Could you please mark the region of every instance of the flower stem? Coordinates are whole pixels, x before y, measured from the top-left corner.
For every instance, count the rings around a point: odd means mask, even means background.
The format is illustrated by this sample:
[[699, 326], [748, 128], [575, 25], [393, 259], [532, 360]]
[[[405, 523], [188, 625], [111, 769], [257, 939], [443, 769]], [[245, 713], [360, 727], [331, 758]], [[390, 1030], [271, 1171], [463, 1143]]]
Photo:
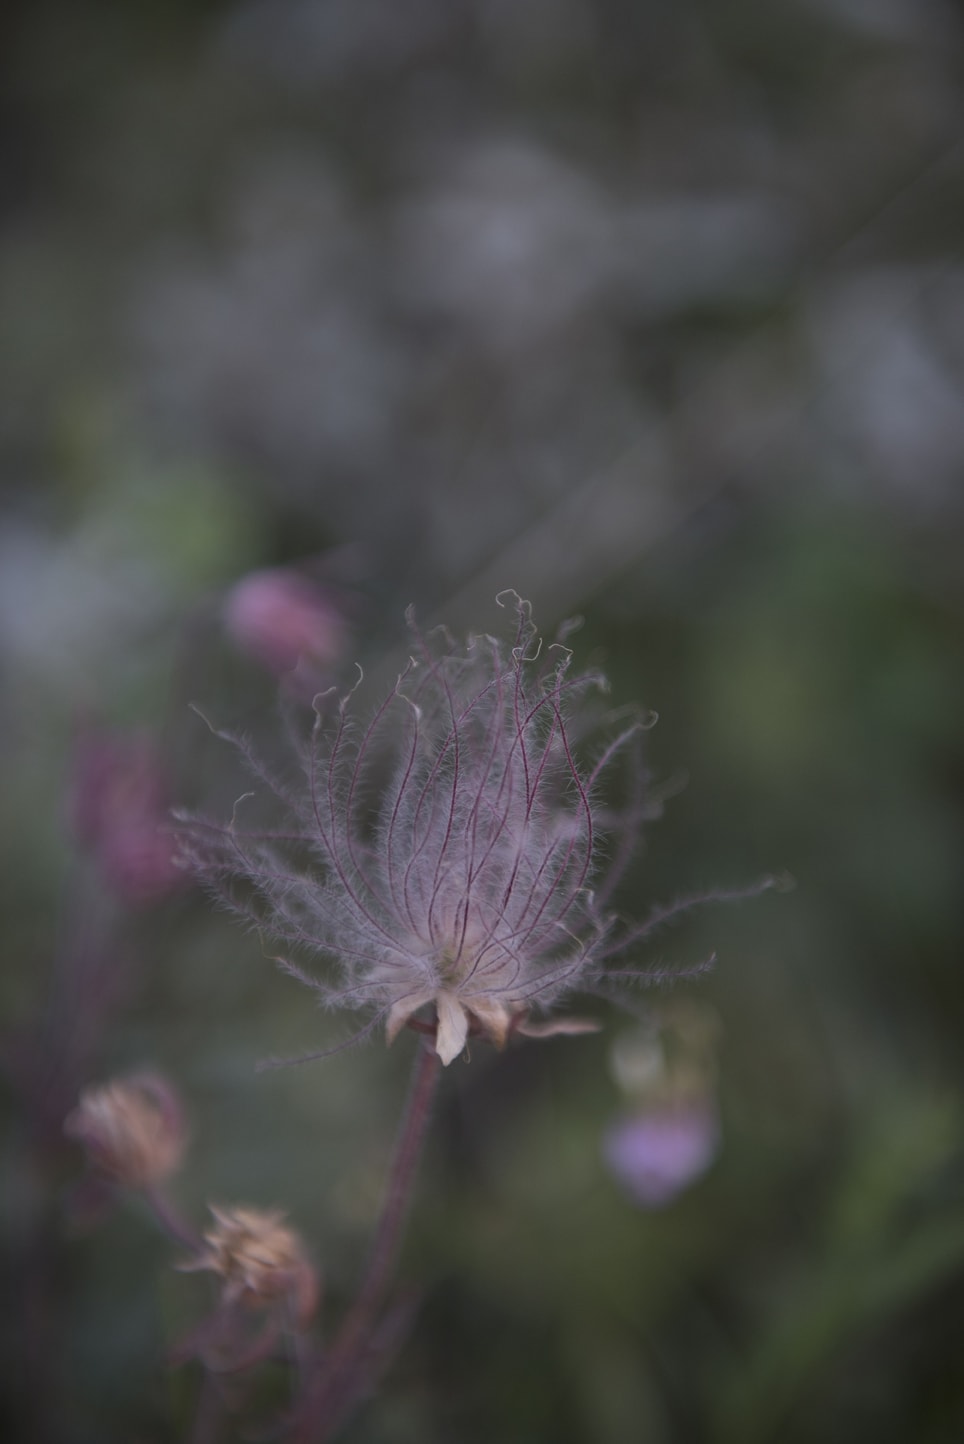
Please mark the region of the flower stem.
[[154, 1186], [143, 1189], [144, 1200], [156, 1223], [165, 1234], [175, 1242], [186, 1247], [196, 1254], [202, 1249], [203, 1241], [195, 1229], [181, 1215], [161, 1188]]
[[406, 1108], [402, 1118], [383, 1202], [363, 1282], [323, 1365], [315, 1387], [309, 1391], [295, 1438], [302, 1444], [320, 1444], [329, 1437], [366, 1383], [366, 1371], [362, 1366], [394, 1270], [416, 1178], [441, 1065], [432, 1046], [421, 1043], [418, 1050]]
[[432, 1047], [422, 1045], [416, 1059], [410, 1093], [397, 1144], [382, 1210], [363, 1285], [342, 1330], [346, 1335], [350, 1326], [361, 1330], [377, 1312], [394, 1267], [425, 1137], [432, 1101], [440, 1071], [440, 1060]]

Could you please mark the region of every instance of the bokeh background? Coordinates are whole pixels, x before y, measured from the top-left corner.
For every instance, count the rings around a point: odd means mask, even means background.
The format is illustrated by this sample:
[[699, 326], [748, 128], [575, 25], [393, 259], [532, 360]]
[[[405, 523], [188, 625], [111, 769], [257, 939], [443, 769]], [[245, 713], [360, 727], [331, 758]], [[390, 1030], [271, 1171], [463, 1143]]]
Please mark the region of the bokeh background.
[[[235, 759], [187, 706], [279, 747], [276, 681], [224, 633], [226, 590], [253, 569], [306, 563], [341, 621], [327, 665], [332, 683], [390, 672], [404, 644], [404, 608], [462, 631], [497, 627], [496, 591], [517, 587], [546, 629], [579, 612], [578, 661], [606, 667], [614, 709], [639, 701], [661, 716], [646, 745], [654, 789], [668, 796], [619, 899], [628, 914], [678, 894], [788, 870], [797, 888], [730, 909], [699, 911], [639, 956], [640, 967], [719, 959], [712, 976], [678, 990], [719, 1022], [713, 1093], [724, 1141], [712, 1168], [660, 1208], [642, 1207], [604, 1162], [606, 1130], [635, 1110], [612, 1048], [634, 1048], [634, 1021], [611, 1014], [601, 1035], [473, 1056], [448, 1070], [402, 1268], [421, 1305], [380, 1393], [344, 1434], [359, 1444], [577, 1444], [959, 1441], [964, 1435], [964, 1127], [961, 952], [964, 377], [964, 20], [950, 0], [161, 0], [38, 0], [6, 6], [0, 25], [0, 669], [0, 902], [4, 918], [3, 1365], [12, 1439], [163, 1441], [188, 1438], [197, 1375], [162, 1360], [211, 1300], [134, 1203], [87, 1232], [68, 1226], [70, 1191], [83, 1168], [56, 1121], [78, 1084], [149, 1064], [166, 1070], [185, 1096], [194, 1143], [176, 1194], [199, 1222], [208, 1200], [284, 1206], [326, 1274], [325, 1316], [336, 1322], [360, 1270], [413, 1042], [372, 1043], [314, 1065], [258, 1075], [258, 1059], [329, 1045], [346, 1036], [243, 930], [190, 888], [152, 899], [123, 893], [77, 835], [78, 735], [101, 726], [156, 742], [171, 802], [224, 806], [243, 786]], [[106, 949], [124, 960], [108, 1028], [71, 1040], [68, 969]]]

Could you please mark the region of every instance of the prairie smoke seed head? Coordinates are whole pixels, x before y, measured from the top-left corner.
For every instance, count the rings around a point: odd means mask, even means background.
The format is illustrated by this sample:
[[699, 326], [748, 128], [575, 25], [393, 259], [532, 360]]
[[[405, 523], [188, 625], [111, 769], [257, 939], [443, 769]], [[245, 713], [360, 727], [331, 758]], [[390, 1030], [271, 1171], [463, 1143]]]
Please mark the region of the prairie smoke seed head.
[[[543, 647], [527, 604], [513, 592], [498, 599], [515, 610], [515, 628], [508, 642], [483, 634], [458, 644], [441, 628], [423, 637], [409, 617], [414, 647], [410, 662], [363, 727], [355, 721], [356, 694], [317, 697], [313, 735], [303, 750], [304, 785], [274, 780], [243, 739], [234, 738], [250, 768], [276, 792], [297, 821], [281, 830], [245, 830], [237, 818], [226, 824], [186, 818], [183, 847], [190, 862], [214, 890], [263, 929], [291, 947], [328, 956], [335, 975], [315, 979], [289, 959], [278, 960], [285, 969], [315, 988], [325, 1006], [367, 1009], [373, 1025], [383, 1021], [390, 1042], [405, 1025], [432, 1032], [441, 1062], [452, 1063], [475, 1033], [501, 1046], [511, 1034], [577, 1033], [593, 1026], [576, 1019], [532, 1021], [531, 1010], [547, 1010], [576, 989], [605, 990], [608, 960], [639, 932], [618, 929], [605, 904], [628, 858], [643, 809], [638, 768], [624, 809], [602, 805], [601, 777], [641, 728], [634, 722], [585, 763], [582, 746], [595, 712], [588, 695], [603, 679], [571, 671], [571, 652], [559, 641]], [[609, 836], [604, 873], [600, 838]]]
[[162, 1182], [180, 1167], [186, 1139], [182, 1108], [172, 1086], [156, 1074], [145, 1073], [84, 1090], [77, 1105], [64, 1122], [64, 1132], [83, 1146], [92, 1165], [101, 1175], [130, 1188], [147, 1188]]
[[283, 1222], [284, 1215], [278, 1211], [265, 1211], [242, 1207], [222, 1208], [210, 1205], [215, 1224], [204, 1236], [205, 1248], [196, 1257], [179, 1266], [182, 1272], [212, 1270], [223, 1280], [223, 1302], [228, 1305], [239, 1304], [251, 1308], [290, 1305], [297, 1321], [303, 1325], [314, 1314], [319, 1294], [318, 1277], [307, 1256], [300, 1236]]

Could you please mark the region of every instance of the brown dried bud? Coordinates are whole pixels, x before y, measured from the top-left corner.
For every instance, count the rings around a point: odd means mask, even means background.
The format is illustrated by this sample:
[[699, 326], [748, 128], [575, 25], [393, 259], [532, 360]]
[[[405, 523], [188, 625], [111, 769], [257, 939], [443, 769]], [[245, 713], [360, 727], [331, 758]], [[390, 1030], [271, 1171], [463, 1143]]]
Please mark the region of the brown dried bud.
[[111, 1180], [130, 1188], [147, 1188], [160, 1183], [176, 1171], [182, 1160], [185, 1143], [185, 1131], [181, 1106], [171, 1086], [157, 1074], [145, 1073], [84, 1090], [77, 1105], [64, 1122], [64, 1132], [83, 1146], [92, 1165]]
[[240, 1303], [253, 1308], [289, 1304], [298, 1322], [305, 1324], [316, 1309], [319, 1292], [317, 1273], [307, 1257], [302, 1241], [296, 1232], [283, 1223], [281, 1211], [262, 1211], [244, 1207], [222, 1208], [210, 1205], [216, 1226], [204, 1235], [207, 1248], [194, 1259], [180, 1266], [182, 1271], [213, 1270], [224, 1280], [223, 1301], [227, 1305]]

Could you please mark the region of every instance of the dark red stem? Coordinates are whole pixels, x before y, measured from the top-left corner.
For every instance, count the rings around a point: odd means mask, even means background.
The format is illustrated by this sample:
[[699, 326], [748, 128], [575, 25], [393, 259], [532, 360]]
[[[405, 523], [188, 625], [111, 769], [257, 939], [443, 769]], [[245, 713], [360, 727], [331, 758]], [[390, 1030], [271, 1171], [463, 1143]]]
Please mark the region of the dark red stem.
[[407, 1104], [401, 1123], [383, 1204], [362, 1285], [323, 1364], [314, 1388], [310, 1389], [294, 1436], [299, 1444], [322, 1444], [333, 1432], [366, 1384], [364, 1355], [371, 1343], [393, 1274], [411, 1200], [441, 1066], [433, 1047], [420, 1043]]

